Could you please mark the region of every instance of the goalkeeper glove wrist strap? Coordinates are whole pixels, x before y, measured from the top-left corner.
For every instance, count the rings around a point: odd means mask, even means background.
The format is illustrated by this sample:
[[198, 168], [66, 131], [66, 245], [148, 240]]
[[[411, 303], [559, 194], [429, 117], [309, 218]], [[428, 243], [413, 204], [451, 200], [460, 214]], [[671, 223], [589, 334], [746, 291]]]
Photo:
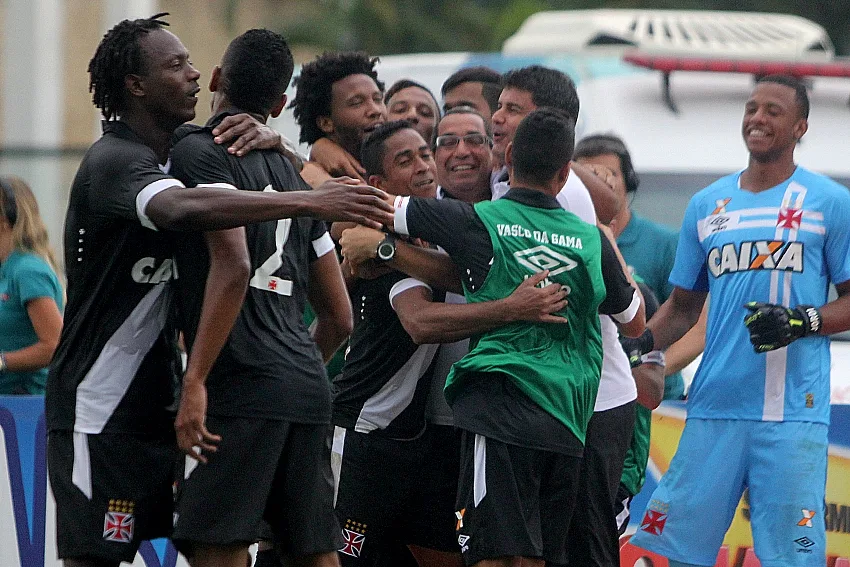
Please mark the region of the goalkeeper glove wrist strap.
[[794, 309], [802, 316], [804, 332], [803, 336], [819, 333], [822, 326], [822, 317], [818, 309], [809, 305], [799, 305]]

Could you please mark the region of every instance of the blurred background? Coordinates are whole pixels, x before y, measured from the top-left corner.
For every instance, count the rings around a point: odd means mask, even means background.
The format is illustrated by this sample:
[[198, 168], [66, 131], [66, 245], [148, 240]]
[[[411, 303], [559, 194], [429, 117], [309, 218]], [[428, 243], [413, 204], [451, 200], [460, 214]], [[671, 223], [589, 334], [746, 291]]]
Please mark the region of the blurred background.
[[[0, 110], [0, 173], [19, 175], [29, 182], [36, 192], [55, 247], [61, 249], [61, 231], [68, 190], [84, 150], [100, 135], [99, 117], [91, 103], [86, 66], [104, 32], [123, 18], [146, 17], [158, 12], [169, 12], [170, 29], [180, 37], [192, 54], [193, 63], [201, 72], [202, 93], [196, 122], [204, 122], [209, 116], [209, 94], [205, 88], [210, 72], [230, 40], [251, 27], [266, 27], [283, 33], [291, 43], [298, 63], [309, 59], [325, 50], [361, 49], [376, 55], [452, 52], [499, 53], [505, 42], [529, 16], [540, 11], [606, 8], [700, 9], [774, 12], [801, 15], [824, 27], [831, 39], [835, 55], [850, 54], [850, 0], [815, 2], [804, 0], [694, 0], [601, 2], [572, 0], [0, 0]], [[441, 76], [423, 78], [410, 70], [408, 74], [436, 89], [451, 69]], [[505, 60], [480, 57], [475, 62], [491, 65], [504, 72]], [[396, 73], [402, 76], [412, 59], [396, 59]], [[518, 67], [529, 62], [521, 57], [510, 61]], [[298, 134], [286, 126], [281, 128], [291, 137]], [[451, 66], [469, 64], [454, 58]], [[389, 84], [394, 78], [391, 72], [383, 77]]]

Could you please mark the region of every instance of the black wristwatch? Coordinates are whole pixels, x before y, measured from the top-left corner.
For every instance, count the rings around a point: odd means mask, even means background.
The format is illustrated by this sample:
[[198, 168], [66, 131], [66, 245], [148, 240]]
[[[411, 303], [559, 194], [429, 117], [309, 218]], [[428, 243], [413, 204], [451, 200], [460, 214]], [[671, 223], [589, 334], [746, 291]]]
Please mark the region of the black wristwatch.
[[390, 234], [386, 234], [385, 238], [377, 245], [376, 254], [377, 258], [382, 261], [388, 261], [392, 260], [396, 252], [396, 239], [394, 235]]

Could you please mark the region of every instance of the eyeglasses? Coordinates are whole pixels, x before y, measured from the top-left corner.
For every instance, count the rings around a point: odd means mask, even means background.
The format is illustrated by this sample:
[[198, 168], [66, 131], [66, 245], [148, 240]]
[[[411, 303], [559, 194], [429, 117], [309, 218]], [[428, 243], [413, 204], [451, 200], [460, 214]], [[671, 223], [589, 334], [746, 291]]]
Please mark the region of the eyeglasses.
[[462, 139], [467, 146], [477, 147], [486, 144], [492, 147], [492, 140], [486, 135], [479, 133], [471, 133], [463, 136], [453, 135], [444, 135], [436, 137], [436, 148], [452, 148], [457, 146]]

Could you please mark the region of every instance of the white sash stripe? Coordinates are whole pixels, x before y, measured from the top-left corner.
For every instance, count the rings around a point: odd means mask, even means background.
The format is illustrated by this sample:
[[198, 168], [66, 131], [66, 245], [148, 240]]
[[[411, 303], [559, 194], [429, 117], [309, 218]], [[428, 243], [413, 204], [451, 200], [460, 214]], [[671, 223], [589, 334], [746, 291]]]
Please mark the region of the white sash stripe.
[[92, 434], [99, 434], [118, 406], [129, 388], [142, 362], [156, 341], [165, 325], [170, 306], [170, 288], [163, 282], [154, 286], [139, 302], [127, 318], [105, 344], [99, 356], [77, 388], [76, 397], [74, 431]]
[[91, 464], [87, 433], [72, 432], [73, 446], [72, 483], [78, 487], [90, 501], [93, 493], [92, 485]]
[[335, 425], [333, 437], [331, 459], [331, 467], [333, 478], [334, 488], [333, 505], [336, 507], [337, 498], [340, 480], [346, 433], [346, 429]]
[[473, 487], [474, 501], [474, 506], [477, 507], [486, 495], [487, 491], [486, 480], [486, 437], [476, 433], [475, 439], [474, 452], [474, 483]]

